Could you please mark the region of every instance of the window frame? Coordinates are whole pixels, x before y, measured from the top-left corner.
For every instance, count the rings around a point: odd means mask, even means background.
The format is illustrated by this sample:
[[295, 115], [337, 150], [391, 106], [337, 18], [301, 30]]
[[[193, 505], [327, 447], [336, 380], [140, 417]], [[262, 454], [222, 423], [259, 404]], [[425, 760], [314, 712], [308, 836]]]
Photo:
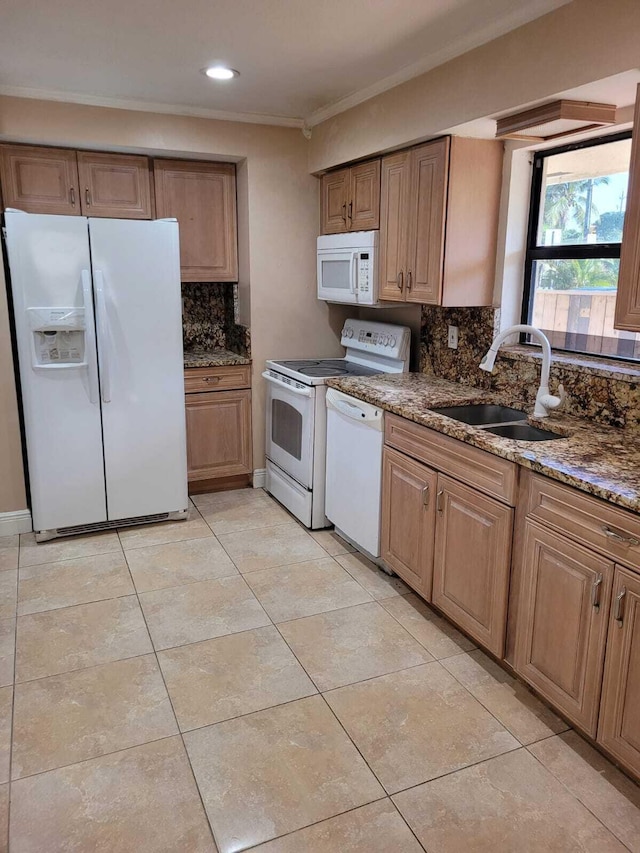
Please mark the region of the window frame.
[[[533, 151], [532, 173], [524, 270], [524, 282], [521, 315], [521, 323], [531, 325], [535, 292], [533, 285], [533, 275], [534, 263], [539, 260], [605, 258], [620, 259], [621, 243], [596, 243], [555, 246], [538, 246], [537, 242], [539, 218], [542, 201], [543, 177], [543, 162], [548, 157], [572, 151], [606, 144], [633, 138], [631, 129], [552, 148]], [[623, 361], [638, 364], [638, 359], [623, 356], [589, 352], [553, 346], [553, 350], [606, 360]], [[537, 344], [528, 340], [526, 333], [520, 333], [520, 343], [540, 349]]]

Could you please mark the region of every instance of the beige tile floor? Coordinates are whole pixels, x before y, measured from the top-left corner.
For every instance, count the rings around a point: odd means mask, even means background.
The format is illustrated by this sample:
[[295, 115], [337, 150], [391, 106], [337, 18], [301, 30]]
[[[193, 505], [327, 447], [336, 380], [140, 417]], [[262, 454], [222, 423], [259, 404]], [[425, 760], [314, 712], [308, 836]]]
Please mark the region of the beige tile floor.
[[0, 538], [0, 852], [25, 853], [235, 853], [249, 849], [263, 853], [503, 853], [640, 851], [640, 789], [396, 578], [388, 578], [331, 531], [308, 533], [260, 489], [196, 496], [188, 520], [36, 545], [32, 535]]

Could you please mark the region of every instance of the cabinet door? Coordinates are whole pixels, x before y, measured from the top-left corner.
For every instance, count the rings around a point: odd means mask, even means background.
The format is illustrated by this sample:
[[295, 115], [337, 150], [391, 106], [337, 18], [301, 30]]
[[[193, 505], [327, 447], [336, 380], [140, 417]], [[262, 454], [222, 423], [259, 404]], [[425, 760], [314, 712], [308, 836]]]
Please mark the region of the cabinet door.
[[405, 291], [409, 229], [409, 197], [411, 156], [409, 151], [383, 157], [381, 171], [380, 235], [379, 254], [379, 291], [381, 300], [405, 301]]
[[627, 203], [622, 241], [614, 326], [619, 329], [640, 332], [640, 84], [637, 89], [635, 115], [633, 131]]
[[229, 282], [238, 280], [236, 194], [235, 166], [231, 164], [202, 163], [182, 161], [155, 160], [154, 167], [157, 218], [174, 217], [179, 221], [180, 239], [181, 275], [182, 281], [211, 282], [216, 281]]
[[596, 735], [613, 569], [613, 564], [560, 535], [550, 532], [526, 520], [522, 556], [520, 597], [516, 630], [515, 669], [520, 675], [570, 719], [592, 736]]
[[449, 150], [449, 139], [445, 138], [413, 150], [411, 154], [411, 167], [410, 232], [408, 254], [407, 287], [407, 300], [427, 304], [440, 304], [442, 288], [447, 185]]
[[385, 447], [383, 457], [382, 513], [381, 534], [381, 555], [386, 564], [427, 600], [431, 597], [435, 516], [435, 495], [437, 474], [425, 466], [408, 458], [394, 450]]
[[251, 472], [251, 391], [244, 390], [189, 394], [186, 399], [187, 463], [189, 481], [240, 475]]
[[78, 152], [77, 156], [81, 195], [81, 211], [85, 216], [140, 219], [152, 219], [149, 161], [146, 157], [88, 152]]
[[349, 229], [354, 231], [378, 229], [380, 224], [380, 187], [381, 175], [380, 160], [360, 164], [350, 169], [350, 196], [347, 211]]
[[640, 776], [640, 575], [616, 566], [613, 590], [613, 600], [607, 646], [600, 721], [597, 740], [629, 769]]
[[329, 234], [345, 232], [349, 230], [347, 214], [348, 198], [350, 187], [350, 170], [348, 168], [329, 173], [321, 177], [321, 228], [322, 234]]
[[498, 657], [503, 655], [506, 630], [513, 516], [512, 509], [486, 496], [443, 475], [439, 475], [437, 486], [437, 511], [432, 601], [460, 627]]
[[14, 208], [32, 213], [80, 215], [80, 204], [76, 157], [76, 152], [71, 150], [39, 147], [3, 145], [0, 149], [0, 175], [4, 208]]

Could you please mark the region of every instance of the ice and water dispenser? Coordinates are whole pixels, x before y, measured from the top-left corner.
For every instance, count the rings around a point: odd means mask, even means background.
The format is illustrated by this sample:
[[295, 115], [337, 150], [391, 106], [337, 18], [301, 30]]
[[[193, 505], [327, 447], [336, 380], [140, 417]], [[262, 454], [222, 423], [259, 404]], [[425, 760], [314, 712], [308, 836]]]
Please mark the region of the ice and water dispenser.
[[32, 336], [32, 364], [35, 369], [86, 367], [85, 350], [85, 311], [83, 307], [51, 308], [31, 308], [27, 309]]

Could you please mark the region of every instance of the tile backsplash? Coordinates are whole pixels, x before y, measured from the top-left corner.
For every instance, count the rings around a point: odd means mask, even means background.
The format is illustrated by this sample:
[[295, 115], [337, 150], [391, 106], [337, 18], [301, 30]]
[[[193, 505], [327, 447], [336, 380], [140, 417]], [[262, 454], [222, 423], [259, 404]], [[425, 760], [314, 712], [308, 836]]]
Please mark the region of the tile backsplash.
[[[499, 329], [500, 313], [498, 308], [442, 308], [434, 306], [422, 306], [420, 344], [420, 370], [451, 380], [497, 391], [510, 400], [533, 405], [539, 383], [541, 360], [537, 348], [520, 346], [501, 348], [493, 375], [482, 371], [477, 367]], [[552, 360], [550, 385], [552, 393], [556, 393], [559, 384], [563, 384], [567, 396], [562, 409], [569, 414], [590, 419], [606, 425], [636, 428], [640, 427], [640, 365], [616, 363], [620, 368], [609, 367], [606, 362], [580, 355], [563, 354], [562, 362]], [[459, 330], [458, 349], [453, 351], [447, 347], [448, 325], [457, 325]]]
[[250, 329], [236, 323], [237, 286], [226, 283], [208, 283], [182, 282], [183, 342], [185, 351], [199, 349], [208, 350], [222, 348], [250, 357]]

